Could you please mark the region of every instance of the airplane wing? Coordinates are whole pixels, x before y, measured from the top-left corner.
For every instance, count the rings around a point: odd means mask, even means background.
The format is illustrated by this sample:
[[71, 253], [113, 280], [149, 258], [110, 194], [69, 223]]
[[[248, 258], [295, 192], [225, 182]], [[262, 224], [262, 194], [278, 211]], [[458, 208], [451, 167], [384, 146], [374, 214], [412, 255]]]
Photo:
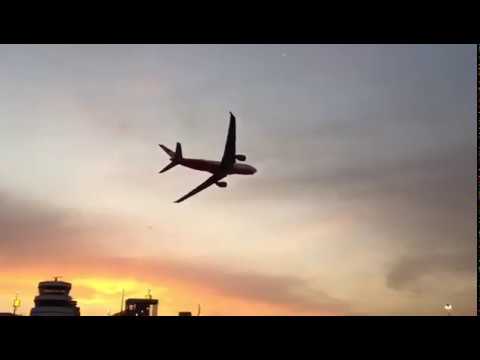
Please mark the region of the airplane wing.
[[212, 185], [218, 181], [226, 176], [226, 174], [224, 173], [218, 173], [220, 174], [215, 174], [213, 175], [200, 185], [184, 196], [179, 199], [175, 201], [175, 203], [179, 203], [194, 195]]
[[236, 149], [236, 120], [234, 115], [230, 111], [230, 120], [227, 138], [224, 153], [222, 158], [221, 165], [224, 168], [229, 168], [233, 165], [235, 161]]

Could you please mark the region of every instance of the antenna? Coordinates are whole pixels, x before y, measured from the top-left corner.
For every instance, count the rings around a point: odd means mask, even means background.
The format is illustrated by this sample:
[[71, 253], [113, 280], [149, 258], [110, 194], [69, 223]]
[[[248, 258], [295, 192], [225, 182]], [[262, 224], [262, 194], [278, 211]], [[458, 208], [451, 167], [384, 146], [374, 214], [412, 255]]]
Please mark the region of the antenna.
[[200, 316], [201, 308], [199, 303], [198, 305], [198, 309], [197, 316]]
[[152, 299], [151, 290], [152, 289], [147, 289], [148, 291], [146, 297], [146, 298], [151, 299]]
[[124, 296], [124, 289], [122, 289], [122, 294], [121, 303], [121, 307], [120, 312], [123, 312]]
[[54, 280], [56, 283], [60, 277], [61, 278], [64, 276], [56, 276], [55, 275]]

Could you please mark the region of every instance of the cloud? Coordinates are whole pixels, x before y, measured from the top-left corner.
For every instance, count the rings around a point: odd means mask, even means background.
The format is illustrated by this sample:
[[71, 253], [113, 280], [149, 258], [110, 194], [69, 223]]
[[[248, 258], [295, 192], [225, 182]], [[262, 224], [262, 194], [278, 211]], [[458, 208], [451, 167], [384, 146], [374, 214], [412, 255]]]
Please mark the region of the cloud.
[[435, 276], [439, 281], [443, 281], [441, 274], [465, 276], [473, 277], [476, 265], [474, 258], [468, 253], [462, 253], [444, 254], [433, 251], [429, 254], [425, 254], [401, 257], [395, 264], [387, 275], [387, 286], [395, 290], [410, 290], [414, 289], [417, 282], [422, 278], [428, 276]]
[[32, 256], [39, 258], [44, 256], [48, 257], [74, 253], [80, 255], [97, 254], [104, 251], [101, 238], [111, 233], [117, 222], [107, 216], [95, 218], [95, 214], [87, 214], [79, 210], [58, 208], [30, 200], [25, 200], [15, 195], [0, 190], [0, 228], [3, 234], [0, 238], [0, 257], [9, 257], [13, 259], [20, 257], [25, 258]]
[[66, 276], [110, 276], [118, 279], [134, 277], [142, 281], [150, 281], [157, 284], [169, 284], [175, 287], [179, 284], [202, 291], [209, 291], [224, 297], [285, 307], [291, 311], [313, 313], [334, 313], [347, 311], [346, 303], [332, 297], [325, 291], [314, 287], [302, 278], [294, 276], [265, 274], [245, 269], [240, 271], [223, 266], [218, 266], [193, 259], [182, 260], [175, 258], [122, 258], [109, 254], [98, 239], [115, 232], [110, 229], [115, 223], [108, 223], [103, 217], [94, 218], [74, 210], [56, 209], [30, 201], [25, 201], [3, 192], [0, 195], [0, 227], [2, 231], [0, 242], [0, 258], [2, 258], [2, 269], [6, 274], [10, 270], [20, 270], [34, 271], [38, 274], [60, 273]]
[[[167, 258], [152, 258], [76, 257], [64, 256], [52, 265], [50, 260], [35, 261], [35, 267], [39, 269], [63, 269], [63, 274], [68, 277], [83, 277], [116, 279], [121, 283], [129, 279], [135, 279], [139, 281], [173, 289], [182, 288], [200, 298], [205, 294], [214, 294], [223, 298], [246, 301], [248, 303], [260, 303], [271, 306], [282, 307], [286, 313], [329, 314], [341, 314], [349, 311], [349, 307], [346, 302], [331, 296], [325, 291], [296, 276], [267, 274], [256, 271], [240, 270], [198, 261]], [[236, 310], [231, 309], [233, 315]]]
[[335, 216], [350, 219], [360, 225], [369, 225], [374, 236], [382, 235], [385, 242], [394, 242], [410, 248], [414, 251], [420, 248], [429, 249], [433, 247], [454, 250], [460, 248], [472, 250], [474, 232], [475, 192], [474, 167], [475, 163], [474, 145], [465, 144], [429, 153], [420, 153], [389, 159], [344, 159], [335, 166], [328, 164], [323, 168], [314, 166], [307, 172], [288, 172], [288, 167], [283, 174], [270, 175], [269, 169], [265, 169], [246, 181], [238, 181], [235, 185], [235, 191], [228, 195], [238, 201], [259, 202], [272, 201], [276, 204], [293, 207], [299, 204], [304, 208], [310, 209], [310, 214], [300, 220], [307, 224], [317, 221], [319, 216]]
[[[473, 253], [461, 251], [444, 253], [433, 250], [431, 252], [425, 253], [420, 252], [416, 254], [403, 256], [395, 262], [386, 275], [386, 286], [400, 294], [406, 299], [411, 298], [419, 305], [418, 310], [428, 314], [432, 313], [431, 309], [440, 308], [441, 301], [455, 304], [455, 314], [471, 315], [475, 308], [476, 300], [476, 258]], [[408, 307], [402, 311], [408, 313]]]
[[[463, 299], [457, 298], [457, 309], [461, 302], [463, 313], [471, 313], [475, 296], [475, 260], [476, 256], [475, 211], [476, 204], [475, 179], [475, 144], [473, 139], [460, 144], [444, 144], [431, 148], [415, 148], [402, 152], [390, 152], [376, 154], [370, 158], [362, 154], [352, 154], [330, 163], [327, 156], [323, 167], [318, 165], [320, 156], [315, 154], [311, 160], [308, 156], [297, 159], [301, 164], [288, 157], [281, 160], [293, 166], [282, 167], [279, 160], [267, 164], [268, 168], [259, 170], [258, 174], [247, 182], [237, 182], [238, 201], [245, 199], [250, 203], [257, 200], [264, 203], [270, 200], [277, 204], [283, 204], [286, 212], [298, 203], [311, 205], [308, 212], [303, 211], [299, 221], [308, 226], [327, 217], [350, 220], [351, 225], [342, 229], [340, 235], [350, 240], [368, 238], [368, 254], [383, 252], [381, 270], [387, 288], [401, 293], [404, 301], [413, 293], [422, 295], [424, 300], [433, 303], [441, 297], [456, 296], [463, 292]], [[409, 304], [409, 310], [405, 308], [405, 313], [412, 312], [415, 305]], [[353, 229], [367, 229], [362, 235]], [[304, 171], [295, 171], [297, 167]], [[429, 312], [426, 305], [424, 312]], [[397, 304], [399, 310], [403, 305]], [[271, 176], [270, 168], [274, 169]], [[353, 243], [349, 246], [359, 246]]]
[[123, 269], [128, 269], [134, 273], [139, 271], [143, 274], [155, 274], [155, 276], [170, 278], [203, 288], [207, 288], [223, 296], [244, 299], [250, 301], [285, 306], [295, 311], [314, 312], [345, 312], [348, 308], [347, 304], [329, 295], [325, 291], [315, 288], [304, 279], [294, 276], [264, 274], [254, 271], [245, 270], [241, 271], [199, 262], [183, 261], [168, 259], [123, 259], [106, 260]]
[[[43, 257], [39, 259], [32, 257], [26, 258], [19, 264], [4, 264], [4, 270], [14, 267], [18, 269], [19, 274], [25, 268], [34, 270], [38, 274], [46, 274], [61, 271], [65, 278], [98, 278], [117, 279], [119, 284], [124, 283], [129, 279], [135, 279], [144, 283], [149, 283], [168, 288], [174, 292], [180, 288], [185, 289], [196, 297], [201, 298], [207, 294], [212, 294], [235, 301], [240, 300], [249, 303], [263, 304], [283, 308], [286, 314], [298, 313], [313, 314], [344, 314], [349, 312], [349, 305], [344, 301], [329, 295], [327, 291], [314, 286], [304, 279], [295, 276], [266, 274], [255, 271], [232, 269], [226, 267], [189, 260], [158, 258], [120, 258], [98, 257], [73, 257], [69, 255], [62, 255], [56, 258], [54, 254], [49, 258]], [[79, 289], [84, 292], [85, 285], [81, 283]], [[231, 314], [235, 314], [235, 310], [231, 309]]]

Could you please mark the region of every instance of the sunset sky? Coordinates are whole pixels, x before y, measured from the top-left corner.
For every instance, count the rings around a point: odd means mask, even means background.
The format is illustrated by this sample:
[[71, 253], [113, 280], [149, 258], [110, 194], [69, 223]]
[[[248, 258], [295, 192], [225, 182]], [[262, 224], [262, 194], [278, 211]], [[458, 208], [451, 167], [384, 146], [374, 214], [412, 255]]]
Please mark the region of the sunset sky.
[[[82, 315], [103, 315], [119, 311], [123, 288], [127, 297], [144, 297], [148, 288], [159, 301], [159, 315], [175, 315], [180, 311], [195, 311], [200, 303], [203, 315], [443, 315], [443, 304], [452, 303], [456, 315], [474, 315], [476, 307], [476, 45], [291, 45], [0, 45], [0, 312], [9, 311], [16, 293], [23, 302], [18, 313], [29, 314], [39, 282], [59, 276], [73, 284], [71, 295], [78, 301]], [[169, 159], [158, 146], [159, 142], [172, 148], [181, 141], [184, 156], [220, 160], [225, 142], [229, 110], [237, 116], [237, 148], [258, 171], [254, 176], [231, 176], [225, 189], [214, 186], [178, 205], [172, 202], [204, 181], [209, 175], [180, 167], [158, 175]]]

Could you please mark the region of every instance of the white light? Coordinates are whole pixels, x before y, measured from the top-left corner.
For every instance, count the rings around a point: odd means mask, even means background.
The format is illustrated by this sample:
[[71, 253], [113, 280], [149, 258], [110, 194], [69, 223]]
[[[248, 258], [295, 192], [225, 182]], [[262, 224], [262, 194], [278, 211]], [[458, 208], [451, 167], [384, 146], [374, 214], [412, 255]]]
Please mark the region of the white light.
[[453, 308], [451, 304], [446, 304], [444, 307], [445, 310], [447, 311], [451, 311]]

